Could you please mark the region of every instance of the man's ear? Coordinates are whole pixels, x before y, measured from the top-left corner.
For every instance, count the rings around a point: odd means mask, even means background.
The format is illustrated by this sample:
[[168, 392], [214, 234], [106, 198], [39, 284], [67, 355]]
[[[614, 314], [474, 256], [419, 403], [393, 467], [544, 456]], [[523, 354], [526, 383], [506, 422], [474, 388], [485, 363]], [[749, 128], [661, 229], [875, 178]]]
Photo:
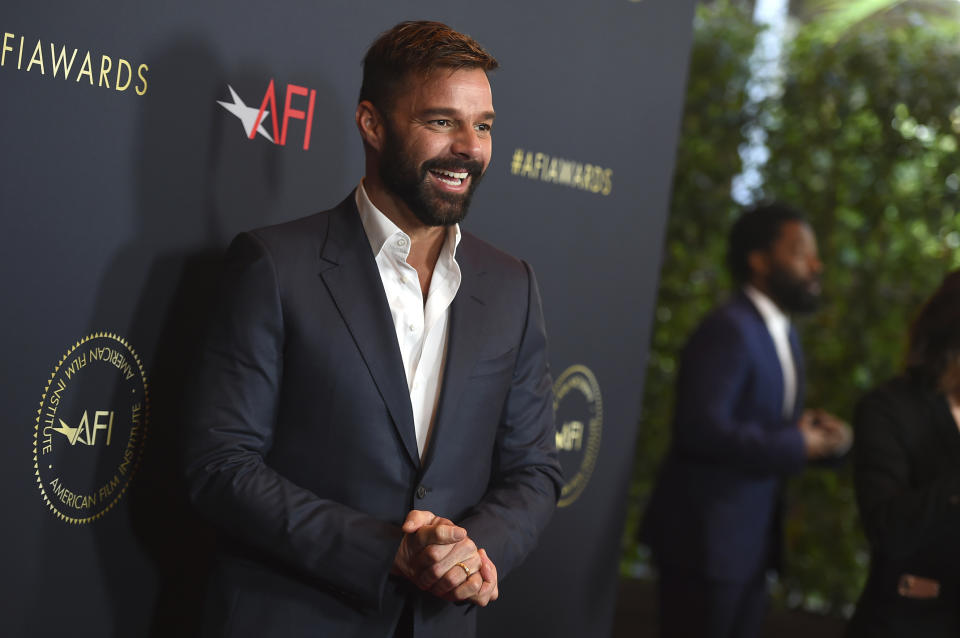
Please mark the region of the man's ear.
[[767, 252], [759, 250], [753, 250], [748, 255], [748, 265], [753, 276], [758, 276], [764, 279], [769, 274], [770, 266], [770, 260], [769, 255]]
[[364, 144], [370, 147], [378, 152], [382, 151], [385, 135], [384, 122], [382, 114], [370, 101], [364, 100], [359, 103], [357, 107], [355, 116], [357, 126]]

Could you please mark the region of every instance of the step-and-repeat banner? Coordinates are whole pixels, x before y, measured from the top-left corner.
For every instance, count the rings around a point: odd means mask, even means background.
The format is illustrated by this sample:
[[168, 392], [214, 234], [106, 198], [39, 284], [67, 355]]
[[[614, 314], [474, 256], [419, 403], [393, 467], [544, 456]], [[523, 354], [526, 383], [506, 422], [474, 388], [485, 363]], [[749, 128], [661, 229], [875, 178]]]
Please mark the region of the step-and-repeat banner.
[[335, 205], [360, 181], [364, 157], [353, 119], [364, 51], [377, 34], [404, 19], [435, 19], [472, 35], [502, 62], [491, 79], [497, 116], [493, 160], [464, 226], [534, 266], [541, 286], [557, 400], [557, 438], [566, 480], [559, 509], [534, 554], [501, 585], [501, 599], [480, 614], [481, 635], [599, 636], [610, 632], [625, 504], [691, 34], [693, 0], [504, 1], [482, 3], [394, 1], [276, 2], [14, 2], [0, 8], [0, 301], [3, 324], [3, 441], [0, 456], [4, 508], [0, 632], [3, 636], [189, 636], [199, 611], [212, 534], [187, 508], [178, 476], [181, 431], [177, 417], [225, 247], [236, 232], [310, 214]]

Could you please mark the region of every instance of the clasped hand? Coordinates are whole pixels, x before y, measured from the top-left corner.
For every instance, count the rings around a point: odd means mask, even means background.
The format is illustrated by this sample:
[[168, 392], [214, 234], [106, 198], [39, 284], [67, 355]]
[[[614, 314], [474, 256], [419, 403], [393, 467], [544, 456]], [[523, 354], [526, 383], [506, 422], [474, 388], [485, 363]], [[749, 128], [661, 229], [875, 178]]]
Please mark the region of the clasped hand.
[[483, 549], [477, 548], [465, 529], [456, 525], [448, 519], [436, 516], [428, 511], [412, 510], [402, 525], [404, 536], [394, 560], [393, 571], [405, 577], [421, 589], [451, 602], [471, 602], [483, 607], [498, 598], [498, 584], [496, 567]]
[[805, 410], [798, 424], [800, 430], [804, 440], [807, 456], [811, 459], [842, 455], [849, 450], [853, 442], [853, 432], [847, 424], [835, 416], [825, 411], [817, 409], [818, 410]]

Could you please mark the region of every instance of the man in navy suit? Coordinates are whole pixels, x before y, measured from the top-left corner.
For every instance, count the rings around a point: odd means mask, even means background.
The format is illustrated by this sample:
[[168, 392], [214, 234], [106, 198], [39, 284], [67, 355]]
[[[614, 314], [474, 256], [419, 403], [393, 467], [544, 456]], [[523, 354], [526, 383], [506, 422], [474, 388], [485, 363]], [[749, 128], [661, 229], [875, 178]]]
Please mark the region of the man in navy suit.
[[207, 635], [307, 637], [474, 636], [477, 610], [499, 597], [498, 581], [527, 556], [554, 509], [562, 482], [554, 443], [553, 400], [539, 295], [531, 268], [460, 229], [471, 195], [489, 163], [494, 112], [487, 75], [498, 63], [472, 39], [436, 22], [406, 22], [381, 35], [367, 52], [356, 121], [365, 150], [366, 174], [357, 189], [331, 211], [239, 235], [228, 251], [221, 297], [200, 362], [186, 458], [192, 501], [221, 531], [203, 629]]
[[750, 638], [759, 635], [767, 604], [766, 571], [779, 565], [782, 492], [786, 475], [800, 471], [807, 461], [843, 454], [853, 441], [848, 426], [827, 412], [803, 409], [804, 375], [802, 350], [788, 315], [810, 312], [817, 307], [821, 291], [819, 277], [822, 268], [813, 231], [798, 211], [773, 203], [746, 211], [734, 225], [729, 238], [728, 260], [731, 273], [741, 289], [704, 319], [684, 348], [678, 373], [673, 436], [645, 517], [642, 536], [652, 550], [659, 574], [661, 636], [668, 637], [715, 638]]

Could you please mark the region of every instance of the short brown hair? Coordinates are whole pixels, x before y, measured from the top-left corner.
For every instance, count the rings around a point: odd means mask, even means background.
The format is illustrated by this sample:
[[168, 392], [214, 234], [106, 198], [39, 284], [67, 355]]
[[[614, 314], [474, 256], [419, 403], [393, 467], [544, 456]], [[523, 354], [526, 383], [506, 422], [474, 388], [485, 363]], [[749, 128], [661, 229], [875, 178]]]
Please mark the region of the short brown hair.
[[398, 87], [412, 72], [425, 73], [437, 68], [448, 68], [454, 70], [478, 68], [488, 72], [499, 68], [499, 63], [470, 36], [458, 32], [443, 23], [431, 21], [406, 21], [398, 24], [378, 37], [369, 48], [363, 61], [363, 78], [358, 101], [369, 101], [382, 110], [390, 108]]

